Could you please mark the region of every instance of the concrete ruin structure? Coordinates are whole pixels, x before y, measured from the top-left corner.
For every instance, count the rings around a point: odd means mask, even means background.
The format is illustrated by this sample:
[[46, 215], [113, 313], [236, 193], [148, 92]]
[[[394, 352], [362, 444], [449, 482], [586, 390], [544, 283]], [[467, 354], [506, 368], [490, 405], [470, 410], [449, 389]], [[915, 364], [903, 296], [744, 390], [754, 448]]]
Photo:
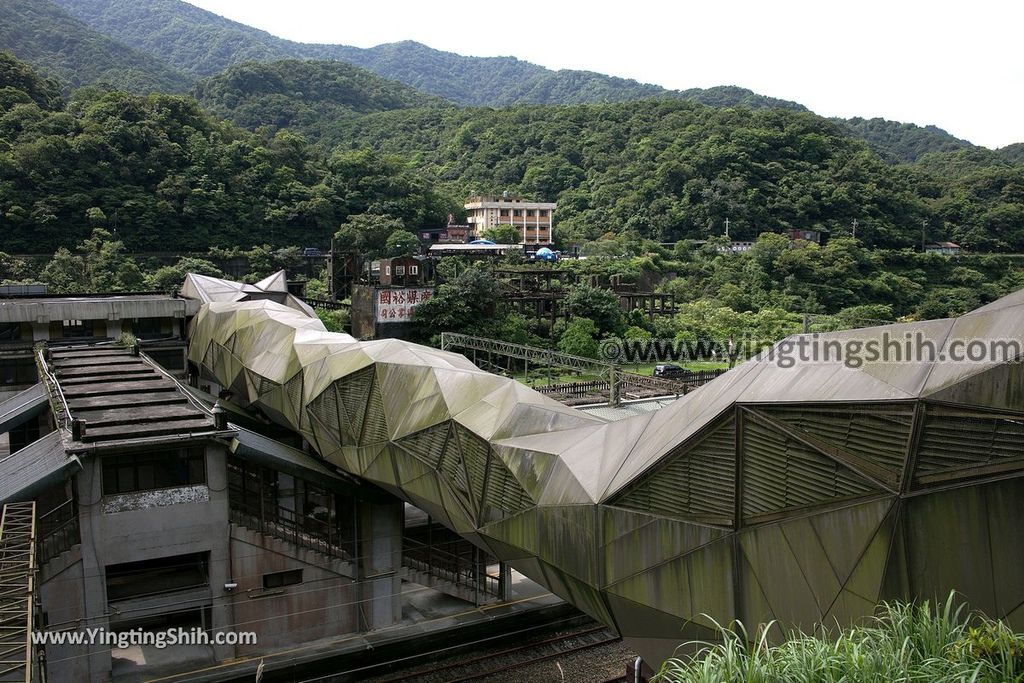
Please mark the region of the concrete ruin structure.
[[[205, 304], [191, 325], [189, 360], [202, 376], [231, 391], [234, 400], [299, 433], [323, 459], [404, 499], [622, 634], [655, 667], [683, 641], [715, 638], [717, 625], [738, 618], [751, 627], [774, 621], [768, 637], [779, 641], [789, 627], [852, 623], [887, 599], [942, 598], [955, 588], [970, 605], [1017, 628], [1024, 626], [1024, 570], [1017, 556], [1024, 532], [1015, 522], [1024, 497], [1024, 384], [1019, 357], [952, 360], [956, 346], [1024, 341], [1024, 291], [960, 317], [788, 339], [659, 411], [609, 423], [557, 403], [508, 378], [482, 372], [462, 356], [396, 340], [363, 341], [330, 332], [304, 311], [269, 301], [227, 301], [206, 289]], [[901, 358], [851, 361], [793, 357], [799, 345], [812, 341], [849, 348], [912, 338], [926, 341]], [[188, 287], [204, 288], [194, 277]]]
[[[199, 311], [200, 300], [161, 294], [115, 294], [80, 296], [39, 294], [30, 291], [21, 295], [0, 296], [0, 403], [5, 402], [40, 382], [33, 346], [42, 343], [97, 343], [115, 340], [129, 333], [142, 344], [150, 358], [175, 375], [185, 378], [186, 323]], [[0, 459], [34, 441], [49, 431], [42, 402], [37, 407], [38, 420], [21, 420], [11, 429], [6, 428], [5, 416], [0, 412]]]
[[120, 650], [105, 643], [46, 645], [42, 660], [49, 680], [98, 680], [181, 671], [344, 633], [393, 625], [402, 617], [397, 601], [403, 512], [401, 503], [334, 470], [296, 447], [217, 418], [210, 405], [217, 399], [184, 387], [147, 358], [120, 346], [50, 346], [38, 358], [57, 429], [0, 462], [0, 501], [35, 500], [37, 522], [35, 540], [39, 608], [44, 628], [50, 631], [100, 629], [112, 633], [134, 630], [200, 629], [209, 632], [244, 630], [256, 633], [257, 642]]

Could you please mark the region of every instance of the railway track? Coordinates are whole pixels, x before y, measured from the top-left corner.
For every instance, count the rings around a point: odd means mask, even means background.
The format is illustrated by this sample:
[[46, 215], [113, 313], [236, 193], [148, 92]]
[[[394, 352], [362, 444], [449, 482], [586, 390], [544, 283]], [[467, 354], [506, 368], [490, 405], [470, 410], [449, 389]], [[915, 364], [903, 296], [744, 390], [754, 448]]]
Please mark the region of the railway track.
[[619, 637], [605, 627], [588, 627], [542, 640], [455, 662], [444, 663], [433, 667], [406, 672], [380, 681], [380, 683], [459, 683], [476, 680], [526, 667], [548, 660], [619, 641]]

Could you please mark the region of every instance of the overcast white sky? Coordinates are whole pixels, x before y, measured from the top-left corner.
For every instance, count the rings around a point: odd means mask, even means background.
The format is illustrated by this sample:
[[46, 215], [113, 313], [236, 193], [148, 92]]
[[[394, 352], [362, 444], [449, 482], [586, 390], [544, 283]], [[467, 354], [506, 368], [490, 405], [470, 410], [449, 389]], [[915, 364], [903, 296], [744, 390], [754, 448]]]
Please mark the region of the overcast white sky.
[[617, 3], [522, 0], [502, 3], [456, 0], [412, 1], [374, 0], [189, 0], [192, 4], [291, 40], [364, 46], [409, 39], [440, 49], [475, 56], [510, 55], [551, 68], [585, 69], [680, 89], [735, 84], [766, 95], [797, 101], [823, 116], [877, 116], [924, 125], [934, 124], [959, 137], [993, 148], [1024, 140], [1024, 2], [987, 0], [914, 2], [866, 0], [839, 3], [826, 0], [770, 2], [709, 0], [703, 2], [635, 0]]

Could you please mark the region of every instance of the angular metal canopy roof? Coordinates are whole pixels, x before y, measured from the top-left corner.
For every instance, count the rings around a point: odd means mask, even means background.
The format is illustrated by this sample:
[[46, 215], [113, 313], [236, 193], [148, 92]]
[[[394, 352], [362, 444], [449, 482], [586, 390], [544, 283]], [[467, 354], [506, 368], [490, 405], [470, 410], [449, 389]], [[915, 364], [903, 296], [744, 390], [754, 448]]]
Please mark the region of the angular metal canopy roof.
[[317, 319], [274, 302], [217, 299], [232, 284], [189, 276], [205, 305], [192, 324], [189, 359], [240, 400], [301, 433], [326, 459], [410, 502], [624, 635], [654, 665], [683, 640], [714, 638], [714, 623], [740, 617], [748, 626], [775, 620], [774, 639], [787, 627], [850, 622], [872, 612], [880, 599], [943, 597], [955, 588], [976, 608], [1024, 627], [1024, 568], [1018, 556], [1024, 529], [1015, 523], [1024, 502], [1024, 383], [1020, 360], [942, 361], [957, 343], [1024, 339], [1024, 293], [1014, 294], [960, 318], [848, 331], [815, 337], [815, 343], [861, 344], [918, 334], [938, 350], [934, 360], [916, 351], [901, 362], [797, 362], [788, 369], [777, 359], [801, 337], [791, 338], [659, 411], [608, 423], [557, 403], [516, 382], [478, 370], [465, 357], [395, 340], [359, 342], [347, 335], [327, 333]]

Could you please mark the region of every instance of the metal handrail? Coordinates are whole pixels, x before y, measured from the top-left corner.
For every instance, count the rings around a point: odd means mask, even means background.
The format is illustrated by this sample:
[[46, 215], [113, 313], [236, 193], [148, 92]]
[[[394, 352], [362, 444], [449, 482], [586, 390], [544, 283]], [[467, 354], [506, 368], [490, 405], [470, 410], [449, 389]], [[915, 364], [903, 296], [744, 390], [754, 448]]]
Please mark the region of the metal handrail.
[[66, 501], [50, 511], [39, 517], [37, 524], [38, 530], [38, 541], [40, 564], [45, 563], [76, 545], [80, 543], [80, 531], [78, 523], [77, 507], [73, 498]]
[[[240, 496], [238, 490], [232, 487], [229, 491], [229, 506], [232, 520], [241, 525], [294, 544], [328, 555], [345, 559], [351, 559], [351, 553], [340, 544], [340, 535], [329, 523], [278, 505], [273, 505], [268, 508], [266, 500], [261, 506]], [[269, 511], [272, 519], [266, 518]]]
[[71, 413], [66, 398], [56, 377], [51, 371], [43, 353], [43, 348], [37, 349], [37, 356], [39, 365], [48, 380], [47, 385], [52, 401], [54, 398], [53, 390], [56, 392], [56, 397], [59, 401], [60, 414], [56, 416], [58, 426], [66, 430], [70, 430]]
[[[457, 554], [440, 549], [436, 544], [429, 544], [404, 536], [403, 541], [403, 549], [402, 558], [403, 564], [450, 581], [458, 585], [471, 588], [481, 588], [482, 592], [493, 595], [498, 595], [500, 591], [500, 579], [487, 573], [484, 566]], [[477, 585], [477, 581], [483, 581], [482, 587]]]

